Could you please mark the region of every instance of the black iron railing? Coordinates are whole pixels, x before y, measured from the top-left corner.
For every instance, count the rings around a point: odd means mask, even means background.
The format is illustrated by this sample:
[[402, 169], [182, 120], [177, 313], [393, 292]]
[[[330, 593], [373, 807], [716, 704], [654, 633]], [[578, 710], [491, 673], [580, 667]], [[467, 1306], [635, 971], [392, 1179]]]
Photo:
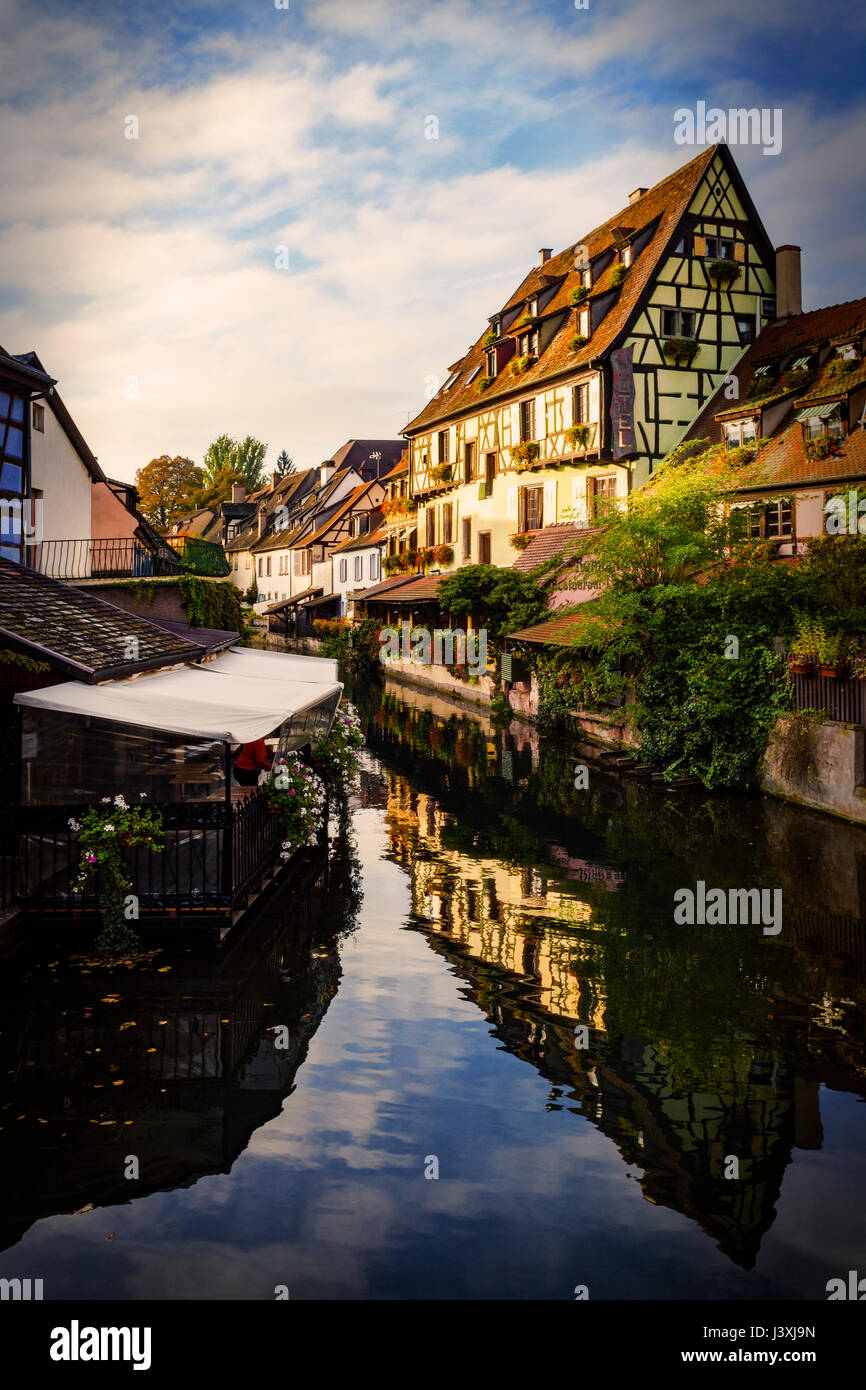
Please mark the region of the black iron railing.
[[63, 539], [47, 540], [32, 548], [30, 565], [45, 575], [64, 580], [78, 580], [103, 578], [169, 577], [188, 573], [180, 557], [167, 545], [157, 549], [150, 548], [135, 538], [95, 539]]
[[205, 541], [196, 537], [167, 537], [164, 542], [175, 554], [187, 572], [202, 576], [222, 578], [230, 575], [231, 567], [221, 544]]
[[[263, 791], [258, 788], [230, 807], [218, 801], [174, 803], [161, 806], [164, 827], [162, 852], [156, 853], [142, 845], [125, 848], [124, 861], [140, 917], [161, 917], [208, 926], [212, 920], [235, 920], [275, 875], [299, 856], [284, 861], [280, 856], [285, 834], [281, 817], [270, 812]], [[100, 879], [91, 879], [80, 892], [77, 885], [78, 859], [77, 835], [68, 822], [80, 819], [86, 806], [28, 806], [17, 812], [17, 866], [0, 860], [0, 887], [10, 900], [30, 913], [51, 917], [96, 916], [99, 907]]]

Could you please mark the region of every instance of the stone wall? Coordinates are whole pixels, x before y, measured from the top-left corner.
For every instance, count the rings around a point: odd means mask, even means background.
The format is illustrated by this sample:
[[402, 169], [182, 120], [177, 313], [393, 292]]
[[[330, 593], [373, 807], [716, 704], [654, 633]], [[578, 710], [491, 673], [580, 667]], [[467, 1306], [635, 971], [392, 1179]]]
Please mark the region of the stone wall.
[[866, 733], [863, 726], [838, 722], [810, 723], [789, 714], [779, 719], [771, 734], [765, 758], [761, 785], [763, 790], [784, 799], [866, 825], [866, 786], [864, 782], [864, 744]]

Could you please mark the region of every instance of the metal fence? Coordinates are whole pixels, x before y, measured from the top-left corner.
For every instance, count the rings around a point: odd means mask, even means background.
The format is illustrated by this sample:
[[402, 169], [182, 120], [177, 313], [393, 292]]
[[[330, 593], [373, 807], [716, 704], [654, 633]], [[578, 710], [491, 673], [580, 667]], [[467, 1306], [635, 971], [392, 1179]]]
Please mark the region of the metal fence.
[[830, 720], [866, 725], [866, 681], [845, 677], [823, 677], [817, 671], [813, 674], [799, 674], [791, 673], [794, 689], [792, 708], [796, 710], [812, 709], [824, 711]]
[[33, 568], [46, 575], [63, 580], [77, 580], [103, 578], [154, 577], [169, 577], [187, 573], [180, 557], [168, 546], [159, 551], [153, 551], [135, 538], [96, 539], [57, 539], [44, 541], [33, 549], [31, 564]]

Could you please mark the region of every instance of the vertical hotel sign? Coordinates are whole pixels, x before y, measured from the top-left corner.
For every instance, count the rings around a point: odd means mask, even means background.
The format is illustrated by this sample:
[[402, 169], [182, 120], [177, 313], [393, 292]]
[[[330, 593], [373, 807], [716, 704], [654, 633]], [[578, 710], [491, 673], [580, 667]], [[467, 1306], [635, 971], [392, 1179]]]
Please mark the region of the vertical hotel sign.
[[615, 460], [636, 453], [636, 444], [634, 422], [634, 407], [633, 344], [610, 353], [613, 376], [613, 389], [610, 410], [612, 429], [612, 456]]

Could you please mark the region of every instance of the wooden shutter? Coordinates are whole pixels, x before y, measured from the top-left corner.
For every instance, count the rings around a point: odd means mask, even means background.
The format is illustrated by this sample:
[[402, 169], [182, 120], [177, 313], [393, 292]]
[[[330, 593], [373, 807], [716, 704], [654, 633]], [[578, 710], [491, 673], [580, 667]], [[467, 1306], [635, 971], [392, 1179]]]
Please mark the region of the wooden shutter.
[[506, 494], [506, 506], [507, 518], [510, 520], [517, 520], [518, 510], [518, 488], [515, 486], [508, 488]]
[[546, 408], [546, 398], [544, 394], [540, 394], [536, 397], [535, 408], [535, 439], [540, 440], [546, 437], [547, 433]]
[[707, 255], [707, 247], [706, 236], [695, 234], [693, 238], [693, 250], [695, 255], [703, 257]]
[[512, 447], [520, 438], [520, 414], [519, 405], [515, 403], [510, 406], [511, 443]]
[[584, 475], [572, 479], [572, 512], [574, 524], [578, 526], [585, 526], [587, 522], [587, 494], [588, 480]]
[[543, 525], [549, 525], [555, 524], [557, 517], [557, 480], [553, 479], [544, 483], [543, 508]]
[[745, 263], [746, 257], [746, 250], [745, 243], [740, 241], [735, 241], [734, 246], [734, 260], [741, 263]]

